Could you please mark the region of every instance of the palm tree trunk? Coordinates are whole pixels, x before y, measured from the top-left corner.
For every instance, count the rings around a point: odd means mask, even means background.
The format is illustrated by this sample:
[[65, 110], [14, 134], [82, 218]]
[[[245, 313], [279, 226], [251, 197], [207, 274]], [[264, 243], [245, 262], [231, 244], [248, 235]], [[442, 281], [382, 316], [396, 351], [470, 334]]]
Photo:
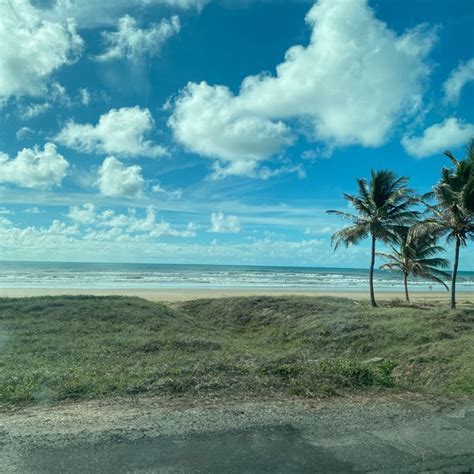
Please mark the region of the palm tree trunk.
[[408, 289], [408, 274], [406, 273], [404, 273], [404, 283], [405, 293], [406, 301], [409, 302], [410, 302], [409, 294]]
[[453, 266], [451, 286], [451, 308], [454, 309], [456, 308], [456, 281], [458, 269], [459, 258], [460, 242], [461, 244], [459, 237], [456, 237], [455, 248], [454, 266]]
[[369, 277], [370, 298], [372, 307], [376, 307], [377, 305], [375, 298], [374, 292], [373, 279], [375, 260], [375, 249], [376, 239], [374, 235], [372, 235], [371, 256], [370, 270]]

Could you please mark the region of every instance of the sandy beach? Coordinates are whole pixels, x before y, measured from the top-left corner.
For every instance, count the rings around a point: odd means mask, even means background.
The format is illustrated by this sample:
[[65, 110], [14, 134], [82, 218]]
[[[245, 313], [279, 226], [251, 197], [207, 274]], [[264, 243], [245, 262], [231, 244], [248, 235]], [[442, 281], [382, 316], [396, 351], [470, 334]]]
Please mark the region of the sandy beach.
[[[308, 296], [323, 296], [342, 297], [362, 301], [368, 300], [368, 293], [360, 291], [355, 292], [341, 291], [322, 291], [282, 289], [247, 289], [243, 290], [235, 289], [91, 289], [51, 288], [1, 288], [0, 297], [9, 297], [14, 298], [40, 296], [79, 295], [87, 295], [104, 296], [115, 295], [140, 297], [152, 301], [164, 301], [169, 302], [191, 300], [203, 298], [239, 297], [244, 296], [285, 296], [289, 295]], [[449, 292], [433, 291], [431, 292], [412, 292], [410, 296], [412, 301], [448, 302], [450, 297]], [[381, 301], [389, 301], [399, 299], [404, 300], [404, 293], [396, 292], [376, 292], [376, 298]], [[457, 297], [458, 302], [474, 300], [474, 292], [458, 292]]]

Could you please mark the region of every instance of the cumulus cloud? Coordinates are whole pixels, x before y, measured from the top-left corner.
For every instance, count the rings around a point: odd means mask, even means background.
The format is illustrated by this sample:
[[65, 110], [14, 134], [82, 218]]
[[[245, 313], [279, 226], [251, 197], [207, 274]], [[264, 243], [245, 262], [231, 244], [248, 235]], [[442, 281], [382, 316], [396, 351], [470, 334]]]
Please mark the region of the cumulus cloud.
[[239, 220], [237, 216], [229, 215], [225, 216], [223, 212], [211, 213], [211, 225], [210, 232], [217, 233], [236, 233], [240, 232], [241, 228]]
[[75, 225], [69, 226], [58, 220], [54, 220], [49, 227], [41, 227], [33, 226], [23, 227], [14, 224], [10, 221], [0, 219], [0, 253], [3, 255], [15, 256], [20, 259], [29, 258], [34, 259], [34, 254], [41, 255], [41, 259], [50, 259], [52, 255], [56, 255], [67, 248], [71, 248], [77, 240], [79, 229]]
[[409, 154], [417, 158], [422, 158], [440, 153], [447, 149], [454, 148], [464, 144], [472, 137], [474, 137], [474, 124], [464, 122], [455, 117], [450, 117], [440, 123], [432, 125], [424, 130], [421, 136], [409, 136], [407, 135], [402, 138], [402, 145]]
[[150, 205], [147, 209], [146, 217], [143, 219], [137, 219], [134, 210], [130, 214], [130, 222], [128, 226], [129, 229], [134, 232], [147, 232], [149, 237], [159, 237], [163, 236], [180, 237], [195, 237], [196, 233], [196, 226], [192, 223], [188, 223], [187, 227], [182, 230], [174, 229], [171, 224], [163, 220], [157, 221], [155, 209]]
[[380, 146], [386, 141], [395, 123], [403, 116], [413, 114], [420, 106], [425, 81], [431, 71], [425, 60], [436, 39], [436, 31], [423, 24], [399, 36], [377, 19], [365, 0], [354, 0], [350, 2], [319, 0], [307, 14], [306, 21], [313, 30], [308, 46], [294, 46], [287, 51], [283, 62], [277, 66], [275, 76], [267, 73], [245, 78], [236, 96], [226, 86], [190, 83], [181, 92], [174, 104], [173, 112], [169, 122], [175, 137], [187, 150], [216, 160], [216, 166], [229, 169], [229, 174], [249, 175], [259, 163], [277, 153], [294, 140], [289, 124], [291, 119], [299, 119], [314, 138], [332, 146], [358, 144], [369, 147]]
[[60, 235], [64, 235], [68, 236], [77, 234], [80, 230], [75, 226], [70, 226], [58, 220], [53, 220], [53, 221], [49, 228], [45, 229], [47, 234]]
[[29, 148], [25, 148], [19, 152], [15, 158], [11, 158], [6, 154], [0, 152], [0, 183], [8, 183], [27, 188], [48, 188], [60, 185], [68, 170], [69, 164], [63, 156], [57, 152], [56, 146], [52, 143], [46, 143], [42, 151], [37, 145], [33, 149]]
[[79, 224], [91, 224], [95, 222], [96, 218], [96, 206], [92, 203], [86, 203], [81, 206], [71, 206], [67, 215], [70, 219]]
[[249, 176], [253, 175], [258, 164], [277, 152], [283, 147], [293, 142], [293, 137], [289, 128], [281, 121], [274, 122], [265, 118], [254, 115], [248, 105], [244, 107], [239, 98], [235, 97], [226, 86], [211, 86], [204, 82], [199, 84], [189, 83], [181, 93], [175, 104], [174, 110], [169, 122], [173, 130], [175, 138], [189, 150], [198, 154], [218, 159], [215, 165], [216, 172], [221, 176], [232, 175], [240, 175]]
[[106, 238], [107, 240], [121, 236], [140, 234], [147, 238], [153, 238], [165, 236], [178, 237], [194, 237], [196, 234], [196, 226], [192, 223], [188, 223], [183, 229], [176, 229], [168, 222], [162, 219], [157, 222], [156, 211], [152, 206], [147, 207], [145, 216], [141, 218], [137, 214], [137, 210], [134, 208], [128, 210], [128, 214], [120, 214], [111, 209], [106, 209], [100, 213], [93, 203], [86, 203], [81, 206], [71, 206], [66, 216], [77, 224], [90, 226], [84, 237], [88, 239]]
[[[27, 235], [31, 230], [35, 236], [62, 236], [72, 236], [78, 234], [79, 228], [75, 225], [70, 226], [56, 219], [53, 220], [49, 227], [37, 227], [31, 226], [24, 229], [20, 229], [19, 227], [15, 227], [13, 223], [7, 219], [2, 220], [4, 221], [0, 221], [0, 228], [4, 228], [1, 230], [5, 230], [5, 228], [13, 228], [16, 230], [21, 230], [24, 235]], [[32, 239], [31, 245], [38, 245], [39, 240]]]
[[[126, 255], [137, 261], [158, 261], [190, 263], [201, 263], [204, 255], [212, 263], [231, 263], [237, 261], [250, 264], [273, 264], [277, 261], [282, 264], [290, 264], [296, 261], [309, 265], [317, 259], [326, 256], [324, 263], [329, 265], [341, 262], [342, 257], [330, 251], [329, 245], [326, 241], [312, 239], [295, 242], [289, 241], [264, 239], [251, 242], [226, 243], [226, 244], [216, 242], [211, 246], [197, 242], [189, 243], [165, 242], [147, 233], [132, 233], [123, 228], [107, 228], [91, 227], [80, 233], [68, 235], [67, 227], [62, 229], [56, 224], [56, 233], [48, 232], [49, 228], [30, 226], [25, 228], [6, 222], [3, 226], [0, 218], [0, 253], [11, 259], [19, 257], [42, 260], [54, 253], [54, 257], [59, 260], [74, 260], [78, 258], [92, 260], [102, 260], [105, 256], [119, 262], [122, 255]], [[193, 237], [193, 230], [171, 228], [173, 235], [163, 234], [160, 237]], [[363, 254], [362, 263], [367, 257], [367, 250], [357, 247], [352, 250]], [[351, 259], [345, 254], [343, 263], [347, 263]], [[168, 232], [165, 226], [161, 225], [160, 232]]]
[[154, 23], [148, 28], [142, 29], [137, 26], [137, 21], [128, 14], [119, 19], [116, 32], [101, 32], [107, 48], [102, 54], [98, 55], [95, 59], [102, 62], [124, 58], [128, 60], [135, 61], [146, 55], [151, 56], [157, 55], [161, 50], [166, 41], [171, 37], [179, 32], [180, 28], [179, 18], [175, 15], [169, 19], [164, 19], [159, 23]]
[[422, 83], [430, 71], [423, 61], [435, 39], [435, 33], [426, 27], [419, 27], [399, 37], [383, 23], [375, 18], [365, 0], [356, 0], [349, 2], [335, 2], [328, 0], [319, 0], [307, 14], [306, 20], [313, 29], [310, 44], [306, 47], [296, 46], [287, 51], [284, 62], [277, 67], [276, 77], [264, 75], [249, 77], [243, 81], [240, 95], [250, 102], [255, 102], [255, 111], [278, 117], [307, 117], [312, 125], [316, 138], [341, 145], [358, 144], [365, 146], [379, 146], [383, 144], [400, 114], [412, 111], [419, 106]]
[[46, 21], [41, 18], [39, 10], [33, 7], [28, 0], [12, 0], [7, 2], [0, 2], [0, 57], [0, 97], [7, 99], [12, 96], [39, 96], [46, 92], [49, 79], [52, 74], [63, 66], [72, 63], [77, 60], [82, 50], [83, 42], [81, 38], [76, 32], [74, 22], [67, 20], [63, 22]]
[[141, 167], [137, 165], [127, 167], [121, 162], [111, 155], [105, 159], [99, 170], [99, 177], [97, 183], [99, 187], [101, 194], [105, 196], [137, 196], [143, 193], [145, 188], [145, 181], [141, 173]]
[[[71, 235], [66, 235], [72, 231], [63, 228], [64, 233], [50, 233], [47, 228], [33, 226], [23, 227], [0, 217], [0, 255], [11, 260], [18, 259], [72, 261], [80, 259], [84, 261], [123, 261], [123, 256], [127, 255], [130, 260], [139, 262], [202, 263], [204, 257], [208, 263], [231, 264], [237, 261], [243, 264], [266, 265], [293, 265], [297, 262], [301, 265], [314, 266], [315, 260], [321, 265], [330, 267], [341, 266], [362, 267], [370, 256], [370, 248], [364, 245], [345, 249], [337, 253], [332, 252], [328, 238], [313, 238], [290, 240], [283, 237], [267, 238], [243, 241], [221, 242], [215, 240], [212, 245], [197, 241], [167, 240], [151, 236], [147, 233], [128, 232], [126, 227], [79, 226], [79, 232]], [[474, 254], [466, 249], [461, 251], [461, 264], [467, 271], [474, 263]], [[175, 231], [182, 233], [176, 237], [193, 237], [187, 227], [194, 227], [191, 223], [186, 226], [170, 227]], [[130, 218], [130, 213], [124, 216]], [[56, 229], [61, 230], [57, 224]]]
[[457, 103], [463, 88], [466, 84], [474, 80], [474, 57], [465, 63], [460, 63], [457, 68], [452, 71], [443, 85], [444, 93], [444, 100], [449, 103]]
[[114, 154], [126, 157], [146, 156], [151, 157], [165, 156], [167, 152], [165, 148], [154, 144], [145, 138], [148, 133], [152, 131], [154, 124], [153, 118], [149, 110], [137, 106], [129, 108], [111, 109], [108, 113], [101, 115], [97, 124], [78, 124], [73, 121], [69, 121], [55, 138], [60, 143], [73, 149], [86, 153]]

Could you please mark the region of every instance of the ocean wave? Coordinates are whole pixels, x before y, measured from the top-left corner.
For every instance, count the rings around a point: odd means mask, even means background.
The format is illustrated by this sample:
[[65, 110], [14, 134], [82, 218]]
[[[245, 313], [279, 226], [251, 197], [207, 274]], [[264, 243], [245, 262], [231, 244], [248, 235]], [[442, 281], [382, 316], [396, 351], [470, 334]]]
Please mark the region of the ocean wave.
[[[368, 283], [368, 271], [353, 269], [307, 269], [272, 267], [243, 267], [227, 266], [167, 265], [162, 266], [158, 265], [112, 264], [65, 264], [13, 262], [4, 262], [0, 267], [0, 288], [93, 288], [102, 289], [125, 288], [199, 288], [240, 289], [263, 288], [289, 289], [336, 290], [366, 290]], [[376, 287], [381, 290], [403, 290], [402, 278], [397, 274], [378, 270], [374, 277]], [[458, 287], [460, 291], [474, 291], [474, 272], [465, 272], [459, 274]], [[442, 289], [440, 285], [425, 281], [415, 280], [410, 282], [410, 287], [414, 290]]]

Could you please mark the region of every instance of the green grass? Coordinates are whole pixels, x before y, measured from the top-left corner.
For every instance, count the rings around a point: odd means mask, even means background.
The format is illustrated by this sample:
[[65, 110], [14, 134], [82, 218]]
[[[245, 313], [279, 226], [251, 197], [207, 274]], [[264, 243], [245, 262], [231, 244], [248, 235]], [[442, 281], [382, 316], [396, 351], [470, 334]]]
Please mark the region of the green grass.
[[317, 397], [356, 391], [397, 389], [448, 395], [474, 395], [474, 307], [469, 305], [453, 312], [444, 307], [409, 307], [397, 306], [372, 309], [363, 303], [334, 298], [284, 297], [257, 297], [198, 300], [168, 306], [136, 298], [114, 297], [42, 297], [22, 299], [0, 299], [0, 404], [40, 403], [55, 400], [95, 398], [136, 394], [209, 396], [289, 396]]

